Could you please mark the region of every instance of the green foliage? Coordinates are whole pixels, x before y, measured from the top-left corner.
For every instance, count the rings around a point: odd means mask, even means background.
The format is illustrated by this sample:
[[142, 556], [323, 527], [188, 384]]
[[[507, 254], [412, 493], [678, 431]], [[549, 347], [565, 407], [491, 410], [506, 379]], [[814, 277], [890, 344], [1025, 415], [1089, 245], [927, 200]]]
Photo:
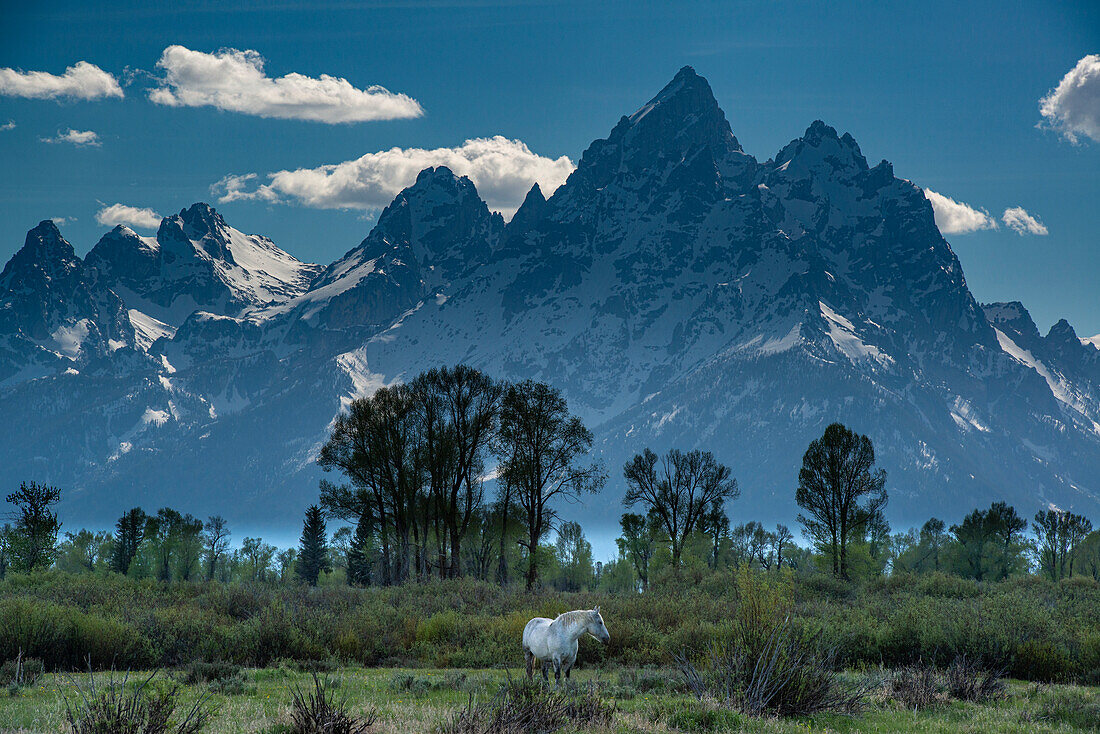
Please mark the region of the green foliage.
[[32, 482], [23, 482], [18, 492], [7, 495], [7, 502], [16, 506], [16, 524], [5, 532], [5, 555], [11, 558], [6, 563], [14, 570], [27, 572], [50, 568], [56, 556], [57, 537], [61, 524], [52, 508], [60, 499], [60, 492], [58, 488]]
[[1088, 731], [1100, 731], [1100, 701], [1095, 692], [1075, 687], [1062, 687], [1057, 689], [1037, 686], [1029, 692], [1029, 706], [1021, 715], [1021, 723], [1026, 724], [1040, 723], [1069, 726]]
[[321, 572], [330, 572], [332, 568], [327, 542], [326, 525], [323, 512], [318, 505], [312, 505], [307, 509], [303, 526], [296, 569], [297, 576], [310, 586], [316, 586]]
[[833, 574], [846, 579], [851, 577], [849, 566], [849, 550], [852, 543], [884, 528], [888, 531], [882, 512], [887, 502], [885, 470], [875, 468], [875, 457], [872, 442], [868, 437], [854, 432], [840, 423], [833, 423], [827, 427], [821, 438], [812, 441], [804, 454], [796, 492], [796, 501], [802, 512], [797, 516], [806, 533], [829, 558]]
[[87, 655], [98, 668], [144, 668], [185, 666], [196, 660], [246, 666], [264, 666], [281, 659], [303, 662], [336, 659], [370, 666], [475, 668], [522, 664], [519, 638], [529, 618], [600, 605], [612, 637], [608, 646], [581, 639], [579, 665], [665, 666], [685, 650], [704, 651], [712, 641], [761, 647], [767, 643], [751, 632], [757, 625], [789, 617], [792, 636], [818, 640], [822, 649], [834, 651], [838, 665], [899, 667], [921, 660], [945, 669], [960, 653], [989, 665], [1008, 667], [1010, 676], [1035, 680], [1094, 680], [1100, 670], [1100, 583], [1081, 577], [1056, 583], [1035, 577], [980, 583], [936, 573], [855, 583], [820, 575], [743, 570], [711, 573], [697, 583], [655, 584], [649, 593], [561, 592], [546, 588], [536, 596], [473, 579], [439, 580], [401, 586], [357, 588], [337, 585], [308, 589], [295, 585], [162, 583], [110, 574], [11, 574], [0, 582], [0, 661], [19, 655], [41, 659], [49, 670], [85, 666]]
[[292, 691], [289, 734], [366, 734], [377, 721], [377, 714], [373, 709], [363, 720], [350, 715], [347, 699], [337, 699], [335, 690], [338, 686], [332, 681], [324, 681], [314, 672], [313, 677], [313, 687], [304, 691], [296, 686]]
[[93, 673], [89, 673], [86, 686], [73, 679], [73, 686], [77, 689], [78, 700], [66, 700], [66, 718], [74, 734], [198, 734], [212, 717], [213, 711], [206, 703], [206, 697], [200, 697], [189, 709], [176, 712], [179, 705], [179, 688], [175, 686], [159, 690], [151, 686], [155, 673], [135, 685], [127, 686], [128, 675], [119, 680], [112, 677], [98, 681]]
[[35, 658], [24, 658], [20, 655], [15, 658], [5, 661], [0, 667], [0, 686], [9, 686], [14, 684], [17, 688], [21, 686], [33, 686], [44, 673], [44, 665], [42, 660]]
[[597, 689], [591, 685], [566, 688], [550, 688], [538, 682], [530, 683], [512, 679], [501, 685], [495, 697], [484, 702], [473, 698], [440, 728], [443, 734], [552, 734], [566, 728], [569, 732], [589, 727], [605, 727], [611, 723], [616, 709], [615, 704], [602, 700]]
[[737, 731], [743, 729], [745, 717], [737, 712], [707, 702], [688, 700], [656, 706], [658, 713], [670, 727], [687, 732], [708, 732]]

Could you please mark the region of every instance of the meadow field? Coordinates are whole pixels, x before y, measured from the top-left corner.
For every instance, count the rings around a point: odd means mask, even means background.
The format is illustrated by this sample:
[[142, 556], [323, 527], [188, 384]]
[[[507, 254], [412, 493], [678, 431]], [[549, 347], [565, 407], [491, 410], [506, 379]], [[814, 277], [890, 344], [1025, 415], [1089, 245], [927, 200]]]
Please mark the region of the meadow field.
[[[638, 593], [527, 591], [464, 579], [370, 588], [170, 583], [108, 575], [12, 574], [0, 582], [0, 660], [41, 660], [42, 675], [19, 685], [0, 679], [0, 732], [68, 732], [67, 706], [80, 717], [92, 689], [130, 693], [151, 676], [141, 695], [156, 702], [174, 689], [177, 720], [199, 700], [211, 718], [195, 732], [322, 732], [295, 725], [294, 694], [308, 699], [318, 678], [328, 702], [365, 726], [334, 731], [478, 733], [561, 732], [869, 731], [971, 732], [1100, 731], [1100, 583], [1081, 577], [1054, 582], [1032, 576], [982, 583], [941, 574], [900, 575], [859, 582], [747, 570], [694, 577]], [[584, 637], [576, 674], [561, 686], [524, 683], [520, 634], [527, 619], [599, 605], [612, 637], [608, 645]], [[793, 705], [763, 702], [754, 708], [750, 689], [759, 683], [760, 660], [778, 669], [776, 685], [796, 688]], [[511, 711], [533, 710], [525, 724], [506, 723]]]
[[[711, 701], [698, 700], [685, 690], [678, 670], [657, 668], [637, 669], [608, 666], [580, 668], [571, 685], [576, 688], [594, 687], [612, 711], [609, 723], [568, 722], [560, 731], [633, 733], [738, 731], [786, 733], [807, 732], [1061, 732], [1096, 731], [1100, 724], [1100, 688], [1065, 684], [1043, 684], [1009, 681], [1003, 697], [983, 703], [952, 700], [948, 697], [920, 710], [910, 710], [889, 696], [886, 670], [845, 674], [852, 679], [867, 679], [873, 686], [864, 709], [853, 715], [829, 713], [791, 718], [745, 716]], [[491, 701], [503, 680], [521, 675], [520, 669], [420, 669], [368, 668], [339, 667], [323, 674], [353, 716], [366, 718], [373, 712], [377, 720], [368, 731], [386, 733], [456, 731], [448, 727], [471, 700]], [[230, 686], [210, 681], [181, 686], [181, 701], [185, 705], [206, 693], [217, 713], [203, 731], [213, 734], [287, 733], [293, 731], [289, 723], [293, 690], [312, 686], [312, 675], [291, 665], [235, 671]], [[74, 680], [65, 675], [47, 674], [36, 685], [0, 702], [0, 731], [24, 734], [43, 734], [66, 731], [65, 699], [80, 699]], [[169, 674], [154, 680], [153, 687], [171, 685], [175, 679]], [[141, 673], [130, 673], [130, 686], [144, 677]], [[75, 678], [76, 684], [85, 685], [87, 674]]]

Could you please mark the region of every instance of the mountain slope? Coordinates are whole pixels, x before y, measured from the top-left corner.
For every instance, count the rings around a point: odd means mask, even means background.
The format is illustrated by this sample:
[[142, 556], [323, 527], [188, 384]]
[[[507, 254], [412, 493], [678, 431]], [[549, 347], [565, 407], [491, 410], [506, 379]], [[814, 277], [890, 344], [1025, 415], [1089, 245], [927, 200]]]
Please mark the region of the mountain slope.
[[29, 231], [24, 245], [7, 264], [0, 276], [0, 384], [17, 382], [53, 372], [77, 369], [118, 349], [135, 346], [135, 332], [121, 300], [76, 255], [70, 243], [62, 237], [54, 222], [47, 219]]
[[[508, 379], [536, 378], [558, 385], [592, 428], [612, 479], [607, 498], [584, 511], [593, 533], [618, 521], [621, 465], [640, 448], [704, 447], [732, 466], [743, 491], [733, 516], [790, 520], [799, 459], [807, 443], [835, 419], [871, 436], [890, 480], [892, 520], [918, 524], [934, 513], [951, 520], [977, 505], [1006, 498], [1026, 514], [1048, 504], [1096, 514], [1100, 499], [1100, 352], [1062, 321], [1042, 337], [1020, 304], [977, 304], [919, 186], [896, 176], [886, 160], [871, 167], [854, 139], [819, 121], [764, 163], [743, 151], [705, 80], [685, 66], [660, 93], [587, 148], [570, 178], [547, 200], [536, 185], [508, 225], [489, 211], [470, 181], [444, 168], [427, 169], [387, 207], [363, 242], [324, 270], [298, 263], [257, 236], [245, 241], [204, 204], [165, 220], [155, 240], [116, 228], [88, 255], [85, 281], [122, 300], [132, 334], [124, 349], [100, 350], [98, 367], [72, 374], [40, 367], [40, 379], [0, 389], [0, 413], [30, 427], [0, 447], [5, 481], [36, 474], [73, 488], [73, 506], [108, 519], [132, 504], [182, 504], [255, 522], [283, 523], [316, 492], [316, 453], [334, 416], [350, 400], [439, 364], [466, 362]], [[15, 333], [39, 333], [25, 314], [13, 321]], [[61, 417], [74, 409], [81, 418], [70, 426]]]
[[221, 215], [206, 204], [198, 203], [162, 221], [155, 238], [142, 237], [121, 225], [105, 235], [86, 257], [87, 265], [99, 271], [104, 283], [122, 295], [128, 305], [170, 325], [179, 326], [193, 311], [202, 310], [224, 315], [237, 314], [249, 307], [260, 307], [287, 300], [306, 291], [321, 266], [303, 263], [277, 247], [266, 237], [245, 234], [227, 225]]

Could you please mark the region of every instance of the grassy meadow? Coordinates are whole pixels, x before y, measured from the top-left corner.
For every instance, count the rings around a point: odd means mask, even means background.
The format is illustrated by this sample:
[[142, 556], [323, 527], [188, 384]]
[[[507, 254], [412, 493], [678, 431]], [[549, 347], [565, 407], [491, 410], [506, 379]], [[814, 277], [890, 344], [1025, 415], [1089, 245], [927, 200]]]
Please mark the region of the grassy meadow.
[[[745, 569], [671, 581], [646, 593], [525, 591], [464, 579], [368, 588], [154, 582], [112, 575], [12, 574], [0, 582], [0, 661], [26, 657], [42, 661], [42, 676], [0, 689], [0, 732], [67, 732], [66, 704], [79, 711], [90, 689], [89, 662], [100, 693], [129, 672], [125, 693], [155, 673], [143, 692], [152, 701], [176, 688], [177, 718], [199, 699], [214, 712], [199, 732], [291, 734], [327, 731], [295, 725], [293, 694], [312, 690], [316, 672], [335, 705], [368, 727], [333, 732], [438, 732], [442, 734], [519, 734], [523, 732], [809, 732], [1060, 732], [1100, 730], [1100, 583], [1080, 577], [1054, 582], [1030, 576], [999, 582], [978, 582], [940, 574], [900, 575], [858, 582]], [[527, 619], [600, 604], [612, 643], [583, 638], [577, 670], [558, 699], [553, 686], [523, 686], [520, 634]], [[751, 707], [761, 660], [779, 670], [771, 679], [795, 689], [795, 698], [853, 692], [852, 705], [783, 710], [775, 704]], [[527, 706], [573, 712], [548, 724], [493, 725], [493, 718]], [[682, 665], [697, 665], [703, 688], [693, 688]], [[960, 678], [974, 690], [961, 693], [950, 671], [967, 660]]]
[[[615, 709], [610, 725], [580, 726], [577, 731], [629, 733], [746, 731], [753, 732], [1061, 732], [1096, 731], [1100, 723], [1100, 689], [1064, 684], [1049, 685], [1010, 681], [1004, 698], [987, 704], [945, 700], [921, 711], [908, 710], [888, 697], [883, 683], [871, 690], [865, 710], [855, 715], [824, 714], [788, 719], [743, 716], [706, 701], [699, 701], [681, 688], [677, 671], [666, 669], [638, 670], [589, 667], [577, 670], [572, 686], [596, 685]], [[378, 719], [371, 731], [396, 734], [440, 731], [472, 697], [489, 698], [507, 675], [520, 675], [519, 669], [446, 670], [343, 667], [325, 673], [354, 716], [376, 711]], [[286, 733], [293, 688], [312, 686], [311, 674], [285, 666], [242, 670], [243, 687], [229, 693], [207, 683], [182, 686], [182, 699], [186, 702], [208, 693], [217, 713], [204, 731], [216, 734]], [[24, 734], [42, 734], [66, 731], [65, 698], [74, 699], [79, 695], [70, 677], [48, 673], [33, 687], [0, 701], [0, 731]], [[881, 670], [849, 676], [882, 679]], [[171, 675], [160, 679], [161, 686], [172, 683]], [[143, 677], [138, 673], [130, 673], [131, 683]]]

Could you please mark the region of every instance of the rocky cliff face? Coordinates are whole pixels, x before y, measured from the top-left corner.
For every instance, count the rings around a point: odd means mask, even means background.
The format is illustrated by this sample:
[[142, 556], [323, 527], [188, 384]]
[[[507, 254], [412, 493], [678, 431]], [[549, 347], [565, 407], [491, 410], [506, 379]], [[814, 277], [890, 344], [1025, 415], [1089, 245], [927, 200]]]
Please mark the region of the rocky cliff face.
[[[537, 378], [558, 385], [595, 432], [612, 480], [608, 499], [585, 511], [585, 522], [610, 527], [618, 520], [621, 464], [642, 447], [708, 447], [733, 468], [744, 494], [731, 511], [735, 516], [790, 520], [798, 463], [806, 444], [836, 419], [872, 436], [890, 479], [892, 519], [905, 525], [1005, 498], [1027, 514], [1047, 503], [1095, 514], [1100, 502], [1100, 352], [1062, 321], [1043, 337], [1020, 304], [977, 304], [920, 188], [896, 176], [887, 161], [870, 167], [854, 139], [818, 121], [765, 163], [743, 152], [704, 79], [685, 66], [662, 92], [586, 149], [575, 172], [548, 200], [536, 185], [508, 225], [487, 208], [470, 181], [444, 168], [428, 169], [383, 212], [365, 241], [324, 270], [301, 264], [263, 238], [239, 234], [203, 204], [165, 220], [154, 240], [120, 228], [106, 235], [83, 263], [58, 243], [15, 258], [4, 274], [5, 303], [55, 303], [56, 295], [27, 297], [7, 274], [27, 258], [58, 271], [43, 292], [68, 294], [65, 319], [28, 305], [1, 315], [5, 331], [46, 354], [57, 327], [87, 318], [108, 341], [84, 340], [98, 366], [71, 374], [59, 356], [34, 362], [33, 352], [9, 350], [0, 412], [30, 427], [1, 448], [8, 482], [29, 475], [71, 486], [83, 512], [102, 505], [108, 520], [133, 503], [186, 505], [198, 511], [283, 522], [316, 491], [316, 452], [335, 413], [352, 398], [439, 364], [467, 362], [504, 378]], [[60, 416], [75, 409], [81, 420], [67, 425]]]
[[195, 310], [237, 315], [247, 309], [279, 303], [305, 292], [321, 266], [303, 263], [277, 247], [266, 237], [245, 234], [227, 225], [221, 215], [206, 204], [198, 203], [161, 222], [156, 238], [142, 237], [122, 225], [105, 235], [87, 255], [86, 264], [100, 272], [103, 283], [123, 295], [128, 305], [173, 326], [178, 326]]

